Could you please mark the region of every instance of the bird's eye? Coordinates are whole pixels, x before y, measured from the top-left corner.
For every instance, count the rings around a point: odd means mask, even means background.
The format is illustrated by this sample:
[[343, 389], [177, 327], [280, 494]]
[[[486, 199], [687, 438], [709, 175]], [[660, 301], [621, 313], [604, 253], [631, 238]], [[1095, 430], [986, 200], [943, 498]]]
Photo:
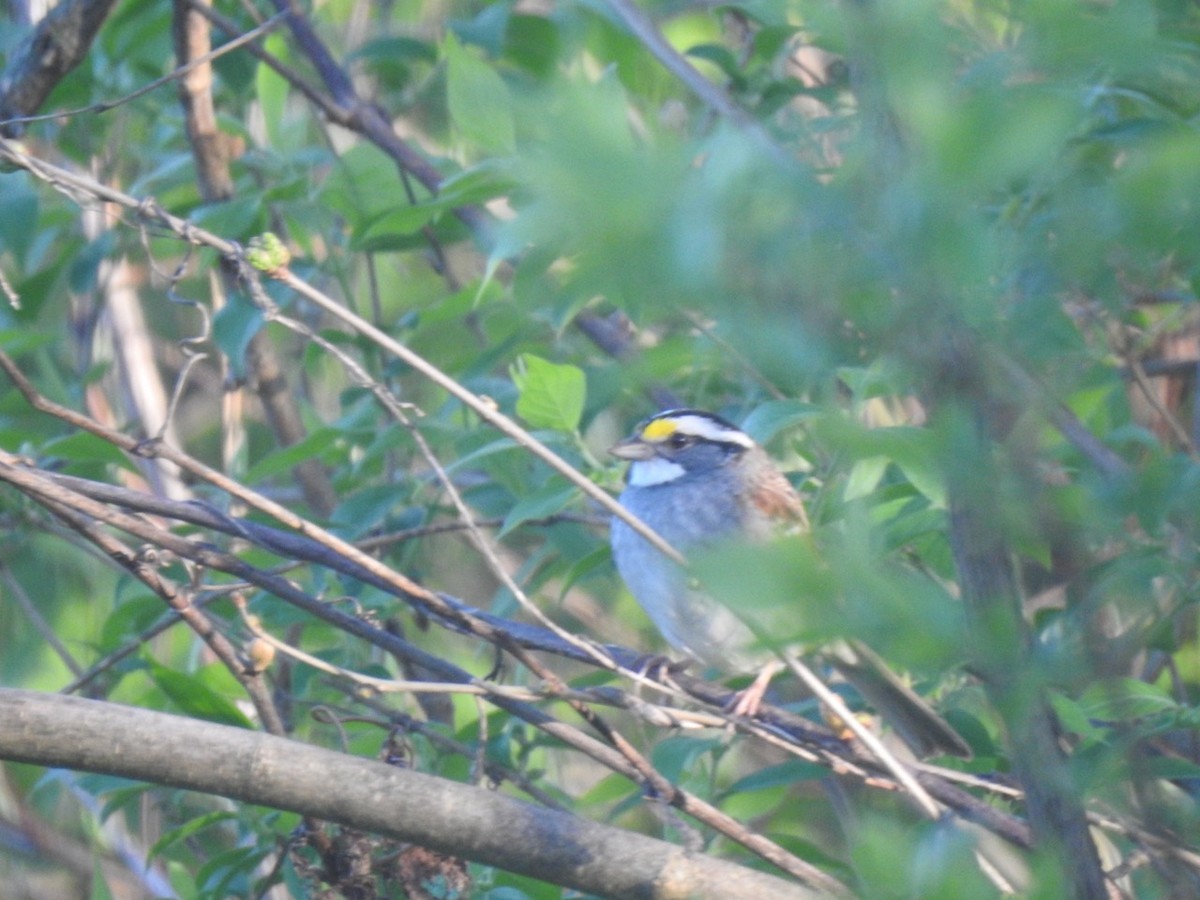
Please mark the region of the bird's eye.
[[693, 440], [691, 436], [678, 432], [671, 435], [668, 441], [670, 447], [677, 450], [682, 449], [690, 445]]

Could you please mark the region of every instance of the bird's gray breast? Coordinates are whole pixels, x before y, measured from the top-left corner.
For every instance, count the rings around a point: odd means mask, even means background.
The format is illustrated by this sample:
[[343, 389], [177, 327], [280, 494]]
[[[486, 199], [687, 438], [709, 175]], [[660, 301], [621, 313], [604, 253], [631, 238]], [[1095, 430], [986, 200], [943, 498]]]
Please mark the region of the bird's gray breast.
[[[729, 609], [690, 586], [687, 573], [652, 546], [623, 521], [613, 519], [611, 541], [617, 569], [633, 595], [670, 645], [718, 668], [728, 671], [752, 668], [754, 662], [742, 651], [754, 641], [751, 632]], [[670, 482], [662, 485], [630, 486], [621, 494], [620, 502], [683, 554], [693, 559], [707, 547], [730, 538], [744, 528], [739, 503], [728, 495], [727, 486], [714, 485], [704, 476], [686, 476], [686, 483]]]

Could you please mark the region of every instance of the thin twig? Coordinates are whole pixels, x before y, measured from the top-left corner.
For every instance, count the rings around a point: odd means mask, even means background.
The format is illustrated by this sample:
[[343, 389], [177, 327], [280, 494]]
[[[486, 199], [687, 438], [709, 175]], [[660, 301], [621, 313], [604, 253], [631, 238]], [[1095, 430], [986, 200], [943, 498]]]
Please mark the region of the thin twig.
[[260, 38], [264, 37], [284, 21], [284, 14], [277, 14], [259, 26], [231, 40], [217, 49], [175, 69], [171, 72], [115, 100], [104, 101], [79, 108], [38, 115], [14, 117], [0, 120], [0, 128], [14, 125], [56, 120], [80, 115], [106, 112], [124, 105], [162, 86], [182, 78], [193, 70]]
[[243, 623], [249, 632], [259, 639], [266, 642], [278, 651], [308, 666], [379, 693], [424, 693], [459, 694], [481, 696], [500, 696], [528, 702], [543, 699], [543, 694], [524, 688], [501, 685], [494, 682], [450, 683], [384, 678], [367, 675], [337, 666], [305, 652], [279, 639], [263, 628], [257, 617], [248, 613], [244, 599], [235, 596], [235, 604], [241, 614]]
[[70, 652], [30, 598], [19, 581], [15, 578], [6, 564], [0, 562], [0, 576], [22, 611], [42, 639], [61, 660], [76, 678], [82, 674], [83, 668]]
[[[211, 621], [192, 605], [190, 592], [162, 576], [122, 543], [98, 527], [94, 522], [108, 517], [108, 510], [100, 504], [61, 488], [51, 481], [21, 470], [9, 454], [0, 452], [0, 477], [17, 486], [116, 561], [128, 572], [144, 584], [179, 614], [242, 685], [253, 703], [265, 728], [272, 733], [281, 735], [285, 730], [261, 677], [248, 671], [232, 645], [215, 627]], [[145, 525], [146, 529], [159, 531], [155, 526]]]
[[[462, 402], [483, 420], [548, 464], [606, 510], [626, 522], [662, 553], [680, 564], [685, 562], [680, 554], [644, 523], [626, 510], [610, 495], [484, 398], [473, 393], [438, 368], [373, 325], [295, 276], [285, 268], [271, 273], [301, 295], [403, 361]], [[140, 201], [124, 193], [31, 156], [10, 140], [0, 140], [0, 158], [31, 173], [55, 186], [115, 204], [165, 226], [179, 237], [211, 247], [242, 267], [246, 278], [253, 278], [252, 271], [245, 263], [240, 247], [165, 211], [149, 200]], [[297, 517], [275, 505], [286, 518], [271, 512], [282, 521], [298, 521]]]
[[795, 654], [787, 653], [784, 658], [789, 668], [813, 693], [821, 703], [825, 704], [840, 721], [844, 723], [909, 793], [922, 812], [930, 818], [936, 820], [942, 815], [938, 805], [921, 786], [913, 775], [847, 707], [841, 697], [831, 690]]
[[1171, 432], [1175, 439], [1188, 455], [1194, 460], [1200, 459], [1196, 446], [1187, 430], [1178, 419], [1166, 406], [1150, 384], [1139, 360], [1130, 356], [1127, 364], [1129, 372], [1139, 391]]
[[340, 362], [355, 383], [372, 393], [387, 412], [407, 429], [418, 449], [450, 498], [466, 530], [491, 571], [534, 619], [563, 639], [577, 647], [603, 667], [612, 670], [618, 665], [601, 647], [564, 629], [543, 613], [516, 583], [481, 530], [475, 526], [472, 515], [456, 486], [406, 411], [411, 406], [400, 402], [384, 385], [372, 378], [363, 366], [346, 352], [303, 323], [280, 312], [262, 290], [254, 290], [252, 294], [267, 320], [281, 324], [319, 346]]
[[420, 373], [427, 379], [465, 404], [483, 420], [549, 465], [614, 515], [626, 522], [663, 554], [678, 563], [685, 564], [684, 558], [655, 532], [626, 510], [609, 494], [585, 476], [489, 402], [465, 388], [456, 380], [366, 320], [352, 312], [283, 267], [272, 271], [270, 275]]
[[650, 17], [631, 0], [605, 0], [607, 6], [637, 40], [673, 75], [677, 78], [705, 105], [749, 135], [776, 163], [796, 169], [800, 164], [784, 150], [748, 112], [736, 104], [725, 91], [708, 81], [666, 38]]
[[14, 310], [19, 311], [22, 309], [21, 300], [19, 295], [12, 286], [7, 277], [2, 267], [0, 267], [0, 291], [8, 300], [10, 305]]
[[1063, 404], [1050, 396], [1049, 391], [1033, 376], [1007, 355], [996, 352], [991, 355], [1000, 369], [1025, 399], [1041, 411], [1065, 439], [1107, 476], [1114, 477], [1127, 475], [1131, 470], [1130, 465], [1089, 431], [1072, 411]]

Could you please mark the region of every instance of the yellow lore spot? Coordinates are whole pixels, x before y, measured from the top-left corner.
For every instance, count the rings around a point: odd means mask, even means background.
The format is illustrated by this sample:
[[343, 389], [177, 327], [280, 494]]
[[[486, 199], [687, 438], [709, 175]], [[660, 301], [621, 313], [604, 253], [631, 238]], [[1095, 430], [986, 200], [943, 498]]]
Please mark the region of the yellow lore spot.
[[678, 430], [678, 423], [670, 419], [657, 419], [648, 423], [642, 431], [640, 437], [644, 440], [652, 442], [660, 442], [665, 440]]

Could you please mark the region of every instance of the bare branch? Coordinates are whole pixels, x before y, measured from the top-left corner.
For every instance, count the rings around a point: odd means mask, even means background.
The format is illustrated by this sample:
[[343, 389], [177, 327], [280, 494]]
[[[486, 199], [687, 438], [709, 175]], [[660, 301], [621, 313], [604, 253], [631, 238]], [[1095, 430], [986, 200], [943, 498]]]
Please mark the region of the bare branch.
[[751, 115], [739, 106], [721, 89], [710, 82], [681, 54], [674, 48], [647, 14], [631, 0], [606, 0], [606, 4], [637, 40], [673, 75], [710, 109], [745, 132], [776, 162], [795, 169], [800, 164], [784, 150]]
[[[4, 74], [0, 79], [0, 122], [30, 114], [38, 108], [62, 78], [82, 61], [103, 22], [114, 5], [116, 0], [64, 0], [42, 19], [14, 53]], [[0, 135], [10, 138], [19, 134], [20, 129], [12, 125], [0, 125]]]
[[[209, 24], [199, 11], [211, 6], [211, 0], [174, 0], [172, 29], [177, 59], [186, 75], [179, 83], [179, 94], [189, 141], [196, 164], [200, 194], [209, 203], [225, 202], [233, 195], [234, 185], [229, 165], [233, 138], [219, 130], [212, 95], [212, 58], [228, 49], [250, 43], [283, 19], [281, 13], [243, 35], [235, 36], [216, 53], [212, 53]], [[306, 433], [295, 399], [280, 365], [277, 351], [261, 331], [251, 339], [245, 353], [248, 370], [254, 374], [251, 381], [278, 442], [284, 447], [301, 441]], [[297, 463], [293, 470], [312, 509], [320, 516], [328, 516], [337, 502], [328, 474], [317, 460], [307, 459]], [[227, 294], [232, 291], [238, 273], [236, 264], [228, 263], [220, 268]], [[235, 443], [241, 443], [233, 436], [244, 433], [244, 422], [226, 421], [225, 435]], [[226, 396], [227, 419], [232, 402]], [[180, 376], [177, 386], [182, 383], [186, 370]], [[214, 309], [220, 298], [214, 298]]]
[[[283, 268], [271, 274], [298, 293], [415, 369], [425, 377], [464, 403], [483, 420], [551, 466], [612, 514], [621, 518], [668, 557], [683, 563], [682, 557], [651, 529], [617, 503], [615, 499], [513, 420], [496, 408], [494, 403], [473, 393], [435, 366], [381, 330]], [[11, 141], [0, 141], [0, 158], [53, 184], [95, 199], [102, 199], [136, 212], [144, 219], [162, 224], [184, 239], [209, 246], [240, 264], [244, 260], [239, 246], [163, 210], [150, 200], [140, 201], [126, 194], [32, 157]], [[290, 512], [274, 504], [279, 513], [271, 512], [283, 521], [298, 519]]]
[[[4, 479], [21, 485], [22, 489], [92, 543], [157, 595], [184, 620], [242, 685], [255, 707], [264, 726], [273, 733], [282, 734], [284, 729], [261, 675], [249, 671], [230, 642], [201, 611], [192, 605], [190, 591], [177, 585], [163, 576], [125, 545], [97, 527], [93, 519], [105, 517], [105, 511], [91, 501], [71, 493], [47, 480], [27, 477], [13, 468], [7, 454], [0, 454], [3, 458], [0, 467]], [[146, 524], [147, 532], [154, 528]]]
[[[130, 490], [58, 474], [42, 473], [46, 478], [84, 496], [142, 513], [173, 519], [251, 542], [287, 559], [323, 565], [394, 594], [395, 588], [314, 541], [244, 519], [232, 519], [204, 504], [172, 501]], [[870, 753], [863, 753], [837, 739], [828, 729], [781, 709], [765, 705], [760, 713], [761, 723], [738, 719], [732, 723], [740, 730], [792, 754], [828, 767], [835, 773], [864, 781], [877, 788], [894, 789], [879, 776], [885, 772]], [[215, 569], [221, 569], [318, 615], [338, 627], [354, 622], [349, 632], [422, 667], [430, 656], [407, 653], [411, 645], [391, 633], [381, 631], [307, 597], [278, 576], [212, 553], [198, 560]], [[1017, 846], [1030, 846], [1029, 830], [1023, 823], [951, 784], [947, 776], [925, 768], [916, 773], [918, 783], [941, 803], [966, 819], [980, 824]], [[550, 632], [534, 625], [510, 621], [475, 608], [442, 593], [441, 600], [488, 624], [494, 634], [504, 633], [508, 642], [595, 665], [595, 658]], [[547, 695], [625, 707], [658, 727], [674, 727], [691, 720], [711, 727], [728, 722], [728, 716], [706, 716], [649, 704], [611, 687], [583, 692], [547, 691]], [[670, 678], [689, 694], [716, 709], [726, 708], [736, 694], [733, 690], [680, 672]], [[459, 684], [488, 685], [442, 662], [429, 670], [435, 678]], [[604, 650], [628, 672], [637, 666], [640, 655], [626, 648], [607, 646]], [[605, 765], [620, 759], [622, 774], [635, 778], [633, 761], [619, 755], [601, 760]], [[435, 617], [435, 621], [457, 630], [464, 630], [459, 623]], [[677, 792], [685, 810], [691, 804], [685, 792]], [[169, 546], [186, 552], [191, 545], [183, 543]]]
[[193, 59], [166, 75], [154, 80], [131, 92], [113, 100], [99, 102], [83, 107], [39, 115], [30, 115], [0, 119], [0, 134], [5, 129], [37, 122], [48, 121], [92, 113], [106, 112], [132, 101], [174, 80], [185, 81], [199, 69], [210, 66], [212, 61], [239, 48], [242, 44], [264, 36], [278, 26], [281, 16], [276, 16], [260, 26], [215, 50]]
[[649, 838], [521, 802], [495, 792], [258, 733], [102, 702], [8, 689], [0, 690], [0, 756], [11, 760], [111, 774], [230, 797], [240, 801], [284, 809], [464, 857], [591, 893], [615, 897], [802, 898], [816, 896], [795, 884]]

